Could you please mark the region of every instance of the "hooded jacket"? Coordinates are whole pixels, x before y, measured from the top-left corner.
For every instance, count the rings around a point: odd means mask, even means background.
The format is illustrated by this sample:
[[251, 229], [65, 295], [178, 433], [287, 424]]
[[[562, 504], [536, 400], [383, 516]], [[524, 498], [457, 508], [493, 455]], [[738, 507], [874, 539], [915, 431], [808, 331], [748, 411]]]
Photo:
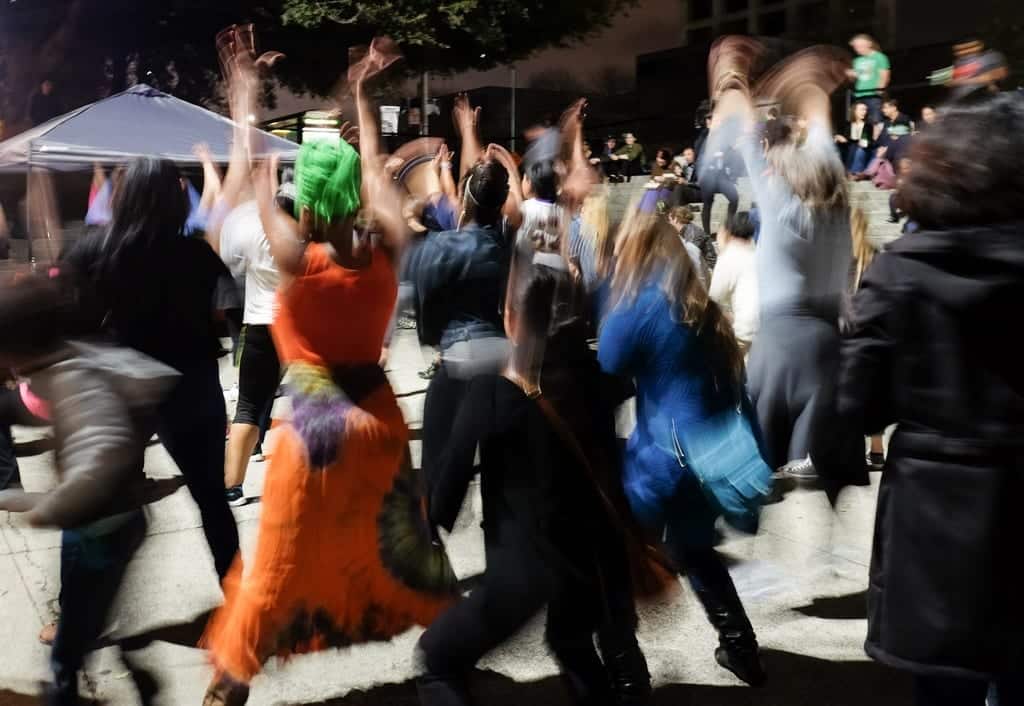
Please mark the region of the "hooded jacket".
[[1024, 297], [1024, 223], [982, 228], [921, 232], [901, 238], [873, 261], [854, 300], [850, 335], [843, 343], [838, 409], [844, 426], [868, 435], [896, 423], [881, 483], [869, 585], [868, 653], [879, 661], [921, 673], [981, 679], [1024, 670], [1024, 608], [1015, 571], [1024, 531], [1024, 366], [1015, 326]]

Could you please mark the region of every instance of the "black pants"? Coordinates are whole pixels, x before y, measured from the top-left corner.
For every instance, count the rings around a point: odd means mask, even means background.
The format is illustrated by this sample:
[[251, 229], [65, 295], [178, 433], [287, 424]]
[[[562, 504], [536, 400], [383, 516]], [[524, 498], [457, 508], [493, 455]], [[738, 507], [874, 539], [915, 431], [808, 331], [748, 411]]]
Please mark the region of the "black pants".
[[999, 680], [990, 685], [984, 681], [949, 677], [915, 676], [915, 706], [986, 706], [986, 695], [990, 696], [988, 706], [1024, 706], [1024, 678], [1018, 675]]
[[239, 546], [237, 527], [226, 498], [224, 482], [226, 410], [216, 360], [211, 359], [197, 362], [180, 370], [182, 377], [160, 407], [157, 431], [162, 442], [179, 468], [200, 511], [205, 536], [213, 557], [218, 576], [223, 579], [232, 563]]
[[60, 617], [50, 659], [54, 682], [48, 695], [48, 706], [78, 706], [78, 672], [102, 631], [128, 565], [145, 537], [146, 522], [142, 511], [137, 511], [129, 521], [108, 534], [94, 537], [75, 530], [66, 530], [62, 533], [60, 570], [61, 576]]
[[671, 206], [684, 206], [693, 203], [703, 202], [702, 193], [699, 187], [693, 184], [678, 184], [674, 187], [671, 198]]
[[424, 404], [422, 434], [422, 472], [428, 489], [427, 498], [434, 486], [438, 461], [446, 446], [452, 424], [468, 386], [468, 381], [454, 378], [450, 376], [443, 361], [428, 384]]
[[719, 171], [712, 170], [705, 174], [700, 184], [700, 189], [702, 196], [702, 224], [705, 232], [711, 235], [711, 213], [715, 194], [720, 193], [728, 199], [728, 217], [732, 217], [738, 210], [739, 197], [736, 184]]
[[268, 325], [258, 325], [246, 324], [243, 329], [240, 341], [240, 358], [238, 376], [239, 383], [238, 398], [234, 423], [260, 426], [265, 413], [269, 406], [273, 404], [281, 378], [281, 366], [274, 342]]
[[610, 675], [594, 646], [593, 635], [597, 631], [604, 651], [612, 661], [622, 652], [635, 662], [633, 672], [641, 672], [649, 687], [646, 665], [636, 643], [632, 594], [628, 587], [628, 571], [582, 577], [571, 574], [553, 574], [551, 567], [524, 538], [520, 544], [487, 547], [487, 571], [481, 584], [434, 622], [422, 636], [419, 645], [427, 669], [416, 683], [422, 706], [467, 706], [471, 701], [464, 679], [480, 658], [512, 636], [547, 603], [545, 638], [561, 667], [564, 680], [577, 704], [606, 704], [610, 699], [614, 675]]

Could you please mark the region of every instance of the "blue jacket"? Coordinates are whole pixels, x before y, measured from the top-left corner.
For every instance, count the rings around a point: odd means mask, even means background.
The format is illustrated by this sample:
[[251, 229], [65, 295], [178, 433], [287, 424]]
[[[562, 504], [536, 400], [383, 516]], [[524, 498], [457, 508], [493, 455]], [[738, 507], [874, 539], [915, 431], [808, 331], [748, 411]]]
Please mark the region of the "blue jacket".
[[443, 350], [456, 342], [490, 336], [503, 336], [502, 306], [508, 275], [510, 258], [509, 249], [500, 231], [496, 227], [471, 224], [459, 230], [447, 231], [429, 235], [410, 255], [407, 271], [416, 291], [416, 311], [420, 341], [425, 345], [440, 346]]

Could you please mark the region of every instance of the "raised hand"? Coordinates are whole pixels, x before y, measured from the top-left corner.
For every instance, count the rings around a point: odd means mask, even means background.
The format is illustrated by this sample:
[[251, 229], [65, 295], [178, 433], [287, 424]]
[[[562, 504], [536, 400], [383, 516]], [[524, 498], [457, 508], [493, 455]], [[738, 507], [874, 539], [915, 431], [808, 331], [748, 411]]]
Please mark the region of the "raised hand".
[[473, 108], [466, 93], [460, 93], [455, 100], [453, 110], [453, 120], [457, 129], [461, 132], [470, 131], [475, 131], [478, 125], [481, 108], [479, 107]]
[[341, 140], [358, 149], [359, 143], [359, 125], [354, 125], [347, 121], [346, 121], [341, 124], [339, 129]]

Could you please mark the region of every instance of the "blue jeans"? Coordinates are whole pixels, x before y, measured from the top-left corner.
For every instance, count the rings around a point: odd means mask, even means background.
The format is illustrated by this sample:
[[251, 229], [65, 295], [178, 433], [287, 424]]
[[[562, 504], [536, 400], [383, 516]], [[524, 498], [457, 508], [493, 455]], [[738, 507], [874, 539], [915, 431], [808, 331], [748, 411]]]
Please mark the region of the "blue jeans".
[[105, 626], [108, 614], [119, 589], [127, 566], [145, 537], [146, 523], [142, 510], [136, 512], [127, 522], [108, 534], [95, 536], [76, 530], [63, 530], [61, 541], [61, 585], [60, 602], [61, 614], [50, 658], [54, 682], [48, 693], [48, 706], [77, 706], [80, 702], [78, 698], [78, 672]]
[[878, 124], [882, 122], [884, 117], [881, 111], [882, 103], [882, 99], [880, 96], [870, 97], [854, 98], [854, 103], [864, 103], [868, 109], [868, 119], [874, 124]]
[[855, 174], [859, 174], [865, 170], [870, 159], [869, 151], [855, 143], [850, 142], [848, 146], [846, 165], [847, 172]]

